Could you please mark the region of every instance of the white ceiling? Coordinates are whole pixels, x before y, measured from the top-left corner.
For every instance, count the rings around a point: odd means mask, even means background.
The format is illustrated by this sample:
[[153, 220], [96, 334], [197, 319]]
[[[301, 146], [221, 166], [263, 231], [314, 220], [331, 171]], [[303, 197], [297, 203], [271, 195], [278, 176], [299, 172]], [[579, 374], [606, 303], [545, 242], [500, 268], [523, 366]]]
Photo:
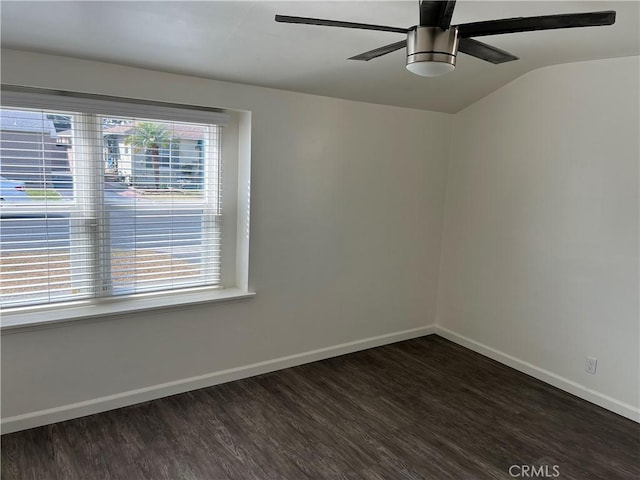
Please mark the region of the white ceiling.
[[523, 33], [481, 38], [486, 42], [516, 54], [521, 60], [496, 66], [460, 53], [455, 72], [439, 78], [421, 78], [406, 71], [404, 49], [368, 62], [346, 61], [347, 57], [403, 39], [402, 35], [394, 33], [275, 23], [274, 14], [324, 18], [405, 27], [418, 24], [418, 1], [319, 2], [171, 1], [129, 1], [39, 2], [2, 0], [1, 5], [1, 39], [3, 47], [64, 55], [256, 85], [369, 102], [448, 112], [455, 112], [526, 72], [546, 65], [640, 54], [639, 2], [573, 1], [530, 2], [518, 1], [458, 1], [453, 18], [454, 24], [491, 19], [614, 9], [618, 12], [616, 24], [612, 26]]

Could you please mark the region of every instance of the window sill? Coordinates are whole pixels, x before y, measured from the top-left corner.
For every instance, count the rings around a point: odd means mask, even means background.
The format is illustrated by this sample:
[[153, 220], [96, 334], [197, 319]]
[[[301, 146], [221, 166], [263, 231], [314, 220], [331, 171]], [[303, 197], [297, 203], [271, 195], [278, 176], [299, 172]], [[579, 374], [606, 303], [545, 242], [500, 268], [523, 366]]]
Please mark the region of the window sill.
[[69, 304], [52, 307], [20, 308], [2, 312], [0, 326], [2, 334], [13, 333], [21, 330], [39, 327], [57, 326], [84, 320], [93, 320], [102, 317], [111, 316], [143, 311], [172, 308], [182, 306], [233, 300], [253, 297], [256, 293], [236, 288], [208, 288], [187, 291], [157, 294], [139, 295], [115, 300], [74, 302]]

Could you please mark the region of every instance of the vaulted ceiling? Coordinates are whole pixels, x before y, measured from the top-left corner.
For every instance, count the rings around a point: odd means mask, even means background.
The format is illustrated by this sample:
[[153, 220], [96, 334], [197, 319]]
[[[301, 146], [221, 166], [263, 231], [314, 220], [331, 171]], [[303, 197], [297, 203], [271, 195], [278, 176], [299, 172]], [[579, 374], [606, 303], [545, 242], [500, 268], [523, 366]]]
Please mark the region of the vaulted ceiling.
[[334, 19], [364, 23], [409, 27], [418, 23], [418, 1], [323, 2], [305, 1], [286, 2], [202, 1], [140, 1], [29, 2], [3, 0], [1, 6], [1, 47], [70, 56], [223, 80], [354, 100], [447, 112], [456, 112], [526, 72], [548, 65], [640, 54], [640, 2], [566, 1], [458, 1], [453, 17], [453, 24], [501, 18], [606, 10], [617, 10], [617, 22], [612, 26], [522, 33], [481, 38], [485, 42], [516, 54], [521, 60], [499, 65], [494, 65], [460, 53], [455, 71], [440, 78], [417, 77], [406, 70], [404, 49], [368, 62], [346, 61], [353, 55], [403, 39], [403, 35], [395, 33], [275, 23], [274, 14]]

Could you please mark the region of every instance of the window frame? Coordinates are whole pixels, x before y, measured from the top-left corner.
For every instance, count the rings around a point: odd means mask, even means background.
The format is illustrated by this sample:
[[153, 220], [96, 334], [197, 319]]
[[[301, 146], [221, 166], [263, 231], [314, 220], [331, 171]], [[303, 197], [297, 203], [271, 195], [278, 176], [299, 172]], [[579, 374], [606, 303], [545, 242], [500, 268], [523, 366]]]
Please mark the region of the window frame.
[[[222, 198], [219, 210], [224, 226], [222, 230], [222, 249], [220, 286], [197, 286], [176, 290], [169, 290], [113, 296], [97, 296], [65, 302], [4, 308], [1, 313], [0, 329], [4, 332], [16, 329], [120, 314], [135, 311], [180, 306], [251, 297], [256, 294], [248, 289], [248, 278], [250, 146], [250, 112], [238, 112], [149, 101], [143, 101], [121, 98], [9, 86], [2, 85], [2, 108], [31, 108], [50, 111], [81, 112], [94, 122], [101, 117], [122, 117], [151, 118], [157, 120], [189, 122], [222, 126], [220, 140], [222, 149], [221, 168], [226, 172], [222, 177], [222, 188], [225, 194]], [[102, 188], [102, 178], [96, 184]], [[69, 205], [65, 209], [80, 207]]]

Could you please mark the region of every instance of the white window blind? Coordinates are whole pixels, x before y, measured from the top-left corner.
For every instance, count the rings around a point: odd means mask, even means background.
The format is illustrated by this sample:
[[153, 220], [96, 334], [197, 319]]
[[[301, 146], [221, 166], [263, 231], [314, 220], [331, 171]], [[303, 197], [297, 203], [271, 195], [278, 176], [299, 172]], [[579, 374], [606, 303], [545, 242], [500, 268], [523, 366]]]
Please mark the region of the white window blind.
[[[117, 105], [105, 108], [106, 114], [73, 102], [74, 110], [32, 108], [37, 101], [30, 97], [29, 108], [15, 107], [24, 99], [14, 98], [0, 110], [0, 175], [2, 183], [0, 210], [0, 297], [2, 307], [50, 304], [74, 300], [117, 298], [140, 293], [219, 285], [221, 258], [221, 127], [219, 123], [185, 122], [183, 114], [175, 114], [181, 121], [170, 121], [170, 109], [152, 117], [149, 109], [144, 110], [145, 117], [117, 114]], [[125, 110], [129, 115], [136, 107], [130, 105]]]

